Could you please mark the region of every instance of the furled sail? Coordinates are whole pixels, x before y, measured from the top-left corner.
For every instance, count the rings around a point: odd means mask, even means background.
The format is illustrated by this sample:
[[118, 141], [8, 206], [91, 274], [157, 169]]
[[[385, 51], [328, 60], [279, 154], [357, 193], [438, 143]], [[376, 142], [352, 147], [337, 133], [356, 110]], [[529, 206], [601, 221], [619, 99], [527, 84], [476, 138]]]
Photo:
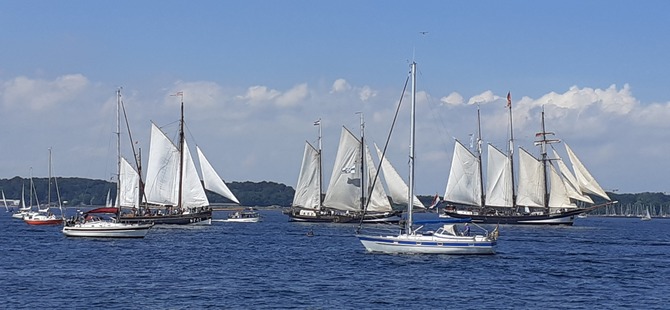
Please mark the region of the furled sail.
[[583, 192], [597, 195], [605, 199], [610, 200], [609, 196], [605, 192], [596, 181], [586, 168], [577, 157], [567, 144], [565, 144], [566, 149], [571, 162], [573, 167], [574, 172], [579, 184], [580, 190]]
[[513, 207], [513, 189], [511, 165], [510, 158], [489, 143], [488, 147], [487, 158], [487, 172], [486, 201], [486, 206], [505, 207]]
[[542, 163], [524, 149], [520, 147], [519, 158], [519, 173], [517, 197], [517, 204], [521, 206], [534, 207], [544, 207], [544, 195], [545, 191], [543, 178], [544, 176]]
[[[382, 157], [382, 153], [375, 143], [374, 146], [378, 156], [381, 160], [381, 170], [385, 179], [389, 195], [394, 203], [406, 205], [408, 204], [408, 196], [409, 190], [407, 185], [397, 171], [386, 157]], [[426, 208], [415, 195], [413, 198], [413, 206], [421, 208]]]
[[239, 204], [239, 201], [226, 185], [207, 159], [202, 151], [199, 146], [196, 146], [196, 150], [197, 152], [203, 178], [204, 187], [209, 190], [214, 192], [238, 204]]
[[445, 201], [467, 205], [482, 206], [481, 195], [481, 187], [480, 166], [477, 157], [473, 154], [456, 139], [452, 162], [444, 198]]
[[360, 211], [361, 185], [361, 142], [348, 130], [343, 126], [336, 157], [329, 185], [323, 204], [326, 207], [346, 211]]
[[320, 209], [321, 188], [319, 183], [320, 181], [320, 176], [319, 153], [309, 142], [306, 142], [300, 172], [296, 186], [292, 206], [313, 209]]

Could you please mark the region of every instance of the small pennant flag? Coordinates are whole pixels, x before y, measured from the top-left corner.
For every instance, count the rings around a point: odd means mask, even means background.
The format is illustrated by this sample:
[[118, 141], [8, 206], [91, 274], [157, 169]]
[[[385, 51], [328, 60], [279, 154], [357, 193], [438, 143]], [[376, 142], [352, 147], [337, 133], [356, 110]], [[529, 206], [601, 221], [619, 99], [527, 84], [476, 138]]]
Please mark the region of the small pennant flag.
[[512, 101], [511, 100], [511, 94], [512, 93], [508, 92], [507, 97], [507, 108], [511, 108]]

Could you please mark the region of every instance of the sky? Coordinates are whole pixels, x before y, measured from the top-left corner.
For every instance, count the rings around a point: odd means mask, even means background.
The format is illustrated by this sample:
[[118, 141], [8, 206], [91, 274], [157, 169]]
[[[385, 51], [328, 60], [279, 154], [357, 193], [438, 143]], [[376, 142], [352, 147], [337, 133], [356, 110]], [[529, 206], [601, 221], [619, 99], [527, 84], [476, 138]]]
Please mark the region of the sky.
[[[470, 146], [471, 136], [477, 134], [477, 110], [479, 106], [483, 141], [505, 150], [509, 136], [506, 93], [511, 93], [515, 145], [538, 155], [540, 150], [532, 144], [544, 111], [546, 129], [570, 146], [605, 191], [626, 193], [670, 191], [670, 130], [670, 61], [670, 35], [667, 20], [670, 1], [293, 1], [86, 1], [0, 1], [0, 103], [1, 127], [0, 178], [48, 176], [48, 148], [52, 148], [53, 171], [56, 176], [112, 180], [116, 170], [116, 92], [120, 86], [133, 138], [145, 162], [148, 157], [151, 121], [172, 137], [176, 136], [180, 100], [172, 94], [183, 91], [187, 139], [193, 148], [197, 143], [224, 181], [271, 181], [296, 186], [305, 141], [316, 144], [318, 129], [313, 123], [321, 118], [325, 184], [330, 176], [342, 126], [358, 134], [361, 112], [364, 120], [366, 141], [384, 145], [399, 101], [404, 99], [389, 145], [387, 157], [407, 181], [409, 133], [409, 90], [402, 94], [412, 60], [417, 62], [415, 193], [422, 195], [444, 194], [456, 138]], [[128, 133], [122, 133], [122, 154], [131, 157]], [[560, 155], [565, 156], [563, 145], [554, 144]]]

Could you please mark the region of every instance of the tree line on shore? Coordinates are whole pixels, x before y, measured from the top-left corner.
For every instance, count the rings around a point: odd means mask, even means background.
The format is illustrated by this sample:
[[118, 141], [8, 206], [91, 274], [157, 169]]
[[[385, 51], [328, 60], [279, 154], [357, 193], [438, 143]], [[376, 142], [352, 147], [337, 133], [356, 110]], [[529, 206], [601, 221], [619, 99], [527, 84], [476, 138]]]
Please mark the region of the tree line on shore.
[[[109, 191], [111, 197], [115, 197], [116, 183], [103, 180], [74, 177], [59, 177], [52, 180], [51, 195], [51, 201], [56, 202], [59, 193], [61, 200], [68, 206], [93, 205], [104, 205]], [[245, 181], [243, 182], [227, 182], [228, 186], [244, 206], [276, 206], [286, 207], [290, 206], [293, 200], [294, 190], [291, 186], [279, 183], [267, 181], [255, 182]], [[645, 192], [641, 193], [622, 194], [608, 193], [612, 200], [619, 201], [619, 204], [653, 206], [670, 206], [670, 195], [656, 192]], [[30, 200], [30, 179], [22, 178], [18, 176], [10, 179], [0, 179], [0, 188], [4, 193], [7, 199], [17, 200], [21, 198], [22, 189], [25, 189], [26, 205]], [[42, 205], [47, 202], [49, 185], [48, 178], [32, 178], [37, 198]], [[207, 191], [208, 200], [214, 204], [231, 202], [225, 198], [215, 193]], [[428, 195], [419, 195], [418, 198], [427, 206], [431, 204], [434, 196]], [[58, 192], [53, 184], [58, 183]], [[596, 203], [605, 202], [596, 199]]]

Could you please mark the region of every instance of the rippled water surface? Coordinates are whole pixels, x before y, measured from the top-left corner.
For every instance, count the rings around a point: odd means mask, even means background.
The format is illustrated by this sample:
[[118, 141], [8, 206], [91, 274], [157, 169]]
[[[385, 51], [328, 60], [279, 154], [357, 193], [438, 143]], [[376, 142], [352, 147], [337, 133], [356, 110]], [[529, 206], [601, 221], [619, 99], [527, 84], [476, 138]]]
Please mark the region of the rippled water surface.
[[[292, 308], [317, 309], [539, 309], [669, 309], [670, 299], [670, 218], [643, 222], [636, 218], [580, 218], [573, 227], [502, 226], [496, 256], [387, 255], [367, 253], [354, 235], [355, 226], [344, 224], [319, 224], [291, 223], [277, 210], [262, 211], [263, 221], [259, 223], [232, 223], [216, 222], [208, 227], [159, 227], [152, 230], [145, 239], [127, 240], [65, 238], [58, 227], [31, 227], [7, 214], [0, 214], [0, 284], [0, 308], [88, 309], [103, 308], [107, 309]], [[314, 238], [304, 235], [311, 227], [315, 232]], [[214, 217], [226, 217], [223, 211]]]

